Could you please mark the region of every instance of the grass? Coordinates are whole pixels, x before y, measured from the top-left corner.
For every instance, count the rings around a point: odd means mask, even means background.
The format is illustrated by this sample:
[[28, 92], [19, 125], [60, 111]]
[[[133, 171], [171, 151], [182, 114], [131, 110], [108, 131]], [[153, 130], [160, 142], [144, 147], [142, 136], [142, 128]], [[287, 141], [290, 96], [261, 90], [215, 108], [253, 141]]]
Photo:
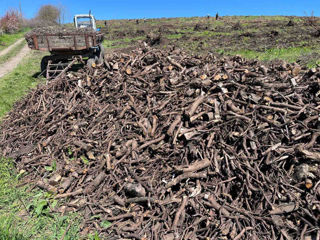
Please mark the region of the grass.
[[[319, 59], [317, 54], [313, 54], [307, 49], [300, 48], [303, 47], [317, 49], [318, 45], [318, 39], [313, 35], [314, 29], [306, 24], [306, 18], [285, 16], [223, 16], [217, 21], [212, 11], [212, 17], [172, 18], [152, 19], [140, 20], [139, 25], [133, 20], [116, 20], [108, 21], [109, 32], [105, 38], [113, 41], [105, 41], [105, 47], [111, 49], [120, 49], [135, 45], [128, 40], [134, 38], [137, 31], [144, 31], [146, 36], [150, 32], [156, 31], [163, 25], [170, 33], [164, 35], [169, 41], [165, 45], [171, 45], [170, 41], [176, 46], [182, 48], [188, 52], [203, 54], [217, 50], [231, 54], [231, 53], [240, 54], [246, 56], [257, 56], [261, 59], [267, 59], [284, 58], [284, 60], [294, 61], [297, 57], [295, 53], [300, 52], [303, 59], [300, 63], [304, 65], [318, 62]], [[196, 31], [194, 30], [197, 25], [202, 27], [208, 27], [208, 30]], [[205, 43], [200, 46], [193, 43], [195, 36], [199, 42]], [[290, 19], [295, 23], [294, 27], [286, 26]], [[118, 33], [122, 31], [126, 34], [122, 40]], [[272, 31], [277, 31], [278, 35], [272, 37]], [[237, 29], [235, 25], [239, 23], [242, 29]], [[265, 49], [271, 49], [264, 52], [260, 51]], [[188, 36], [182, 39], [184, 35]], [[248, 33], [253, 34], [247, 36]]]
[[231, 33], [227, 32], [223, 32], [207, 31], [208, 30], [197, 33], [193, 34], [196, 36], [210, 37], [215, 36], [228, 36], [232, 35]]
[[[243, 57], [250, 59], [258, 59], [262, 61], [269, 61], [273, 60], [278, 59], [284, 60], [288, 62], [293, 62], [297, 61], [300, 57], [312, 54], [313, 53], [320, 53], [320, 51], [315, 49], [311, 47], [291, 47], [287, 48], [274, 48], [261, 52], [250, 50], [243, 50], [233, 51], [227, 52], [227, 54], [232, 55], [240, 55]], [[310, 68], [311, 67], [320, 61], [318, 60], [312, 60], [307, 64]]]
[[131, 38], [127, 38], [112, 40], [104, 40], [102, 44], [107, 49], [124, 48], [129, 47], [131, 43], [133, 43], [139, 40], [141, 40], [145, 38], [144, 36], [139, 36], [137, 37]]
[[307, 64], [307, 67], [310, 68], [319, 67], [320, 65], [320, 58], [318, 59], [314, 59], [310, 60]]
[[19, 39], [23, 37], [26, 32], [30, 30], [29, 28], [26, 28], [17, 33], [11, 34], [6, 34], [0, 35], [0, 50], [1, 50], [9, 46], [15, 42]]
[[0, 64], [3, 64], [4, 63], [14, 56], [17, 55], [24, 46], [25, 45], [25, 41], [23, 41], [17, 45], [6, 54], [0, 57]]
[[182, 34], [170, 34], [165, 36], [169, 39], [179, 39], [184, 35]]
[[130, 38], [126, 38], [121, 41], [123, 41], [128, 43], [136, 41], [141, 40], [145, 38], [145, 36], [136, 36], [138, 37]]
[[228, 16], [224, 17], [227, 18], [231, 20], [244, 20], [248, 21], [261, 20], [269, 20], [280, 21], [284, 21], [289, 19], [289, 17], [285, 16], [264, 16], [266, 15], [255, 16], [249, 15], [251, 16]]
[[183, 29], [178, 29], [177, 31], [180, 33], [193, 33], [194, 32], [193, 28], [185, 28]]
[[20, 65], [10, 73], [1, 78], [0, 79], [0, 119], [12, 108], [13, 104], [23, 96], [24, 96], [29, 89], [34, 87], [41, 81], [38, 79], [32, 76], [40, 71], [40, 61], [44, 54], [39, 52], [32, 52], [29, 56], [25, 57], [25, 58]]
[[130, 46], [130, 44], [128, 43], [124, 43], [126, 44], [121, 43], [121, 40], [104, 40], [104, 42], [102, 43], [105, 49], [123, 48]]
[[29, 186], [23, 187], [16, 187], [22, 174], [23, 173], [17, 174], [11, 160], [3, 158], [0, 158], [0, 240], [25, 240], [29, 239], [48, 240], [60, 239], [64, 233], [65, 235], [65, 240], [79, 239], [78, 235], [80, 220], [78, 214], [71, 214], [64, 216], [55, 213], [51, 213], [51, 210], [59, 204], [50, 194], [37, 190], [31, 190]]

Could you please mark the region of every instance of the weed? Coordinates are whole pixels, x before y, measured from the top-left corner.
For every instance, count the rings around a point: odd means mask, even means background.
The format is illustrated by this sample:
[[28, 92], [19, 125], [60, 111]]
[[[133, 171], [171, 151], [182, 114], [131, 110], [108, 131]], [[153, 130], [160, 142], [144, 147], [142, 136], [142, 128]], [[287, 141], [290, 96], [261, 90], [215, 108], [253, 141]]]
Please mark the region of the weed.
[[53, 160], [51, 166], [46, 166], [44, 167], [46, 171], [52, 172], [56, 171], [56, 160]]
[[79, 225], [79, 217], [75, 214], [71, 214], [64, 216], [54, 213], [50, 210], [58, 207], [58, 202], [54, 199], [52, 195], [38, 190], [30, 190], [28, 186], [18, 188], [16, 187], [19, 182], [19, 175], [15, 171], [13, 163], [11, 159], [0, 158], [0, 240], [5, 240], [12, 239], [19, 240], [30, 239], [49, 240], [60, 239], [63, 234], [66, 234], [65, 239], [78, 239]]

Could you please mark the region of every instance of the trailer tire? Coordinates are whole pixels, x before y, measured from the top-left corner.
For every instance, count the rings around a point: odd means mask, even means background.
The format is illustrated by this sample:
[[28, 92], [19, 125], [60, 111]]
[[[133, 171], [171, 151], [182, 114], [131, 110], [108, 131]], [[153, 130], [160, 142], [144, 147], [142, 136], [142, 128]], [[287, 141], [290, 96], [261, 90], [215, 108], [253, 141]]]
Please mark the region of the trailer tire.
[[48, 63], [50, 59], [50, 56], [44, 56], [41, 61], [41, 73], [45, 78], [46, 76]]
[[99, 65], [104, 63], [104, 58], [105, 52], [104, 48], [102, 44], [99, 44], [99, 49], [97, 63]]

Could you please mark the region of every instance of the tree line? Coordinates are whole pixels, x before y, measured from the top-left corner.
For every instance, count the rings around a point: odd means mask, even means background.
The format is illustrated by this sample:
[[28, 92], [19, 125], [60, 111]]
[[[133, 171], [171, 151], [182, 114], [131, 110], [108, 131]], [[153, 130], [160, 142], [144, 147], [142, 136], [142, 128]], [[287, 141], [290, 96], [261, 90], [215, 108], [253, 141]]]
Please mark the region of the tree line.
[[60, 5], [61, 6], [50, 5], [52, 4], [48, 4], [40, 7], [36, 14], [34, 18], [30, 19], [24, 18], [21, 6], [17, 9], [11, 9], [7, 10], [5, 14], [0, 19], [0, 33], [14, 33], [19, 31], [23, 28], [28, 27], [37, 27], [55, 25], [63, 23], [64, 21], [66, 11], [64, 6]]

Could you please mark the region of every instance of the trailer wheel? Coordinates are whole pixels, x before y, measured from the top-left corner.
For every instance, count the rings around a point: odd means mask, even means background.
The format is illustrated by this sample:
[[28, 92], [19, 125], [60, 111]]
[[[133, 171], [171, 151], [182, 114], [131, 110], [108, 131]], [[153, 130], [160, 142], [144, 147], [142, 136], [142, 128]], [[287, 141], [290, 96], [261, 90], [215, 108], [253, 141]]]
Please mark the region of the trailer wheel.
[[45, 78], [46, 76], [48, 63], [51, 57], [52, 56], [44, 56], [41, 61], [41, 73]]
[[99, 44], [99, 51], [98, 55], [97, 64], [99, 64], [99, 65], [104, 63], [104, 58], [105, 52], [104, 48], [102, 44]]

